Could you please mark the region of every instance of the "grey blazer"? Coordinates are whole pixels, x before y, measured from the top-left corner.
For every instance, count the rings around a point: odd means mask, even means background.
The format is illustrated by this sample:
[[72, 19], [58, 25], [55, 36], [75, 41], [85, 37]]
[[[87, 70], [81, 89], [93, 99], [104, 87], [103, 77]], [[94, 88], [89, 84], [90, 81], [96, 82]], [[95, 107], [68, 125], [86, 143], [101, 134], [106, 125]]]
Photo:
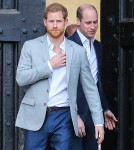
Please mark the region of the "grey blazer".
[[[30, 85], [23, 99], [22, 100], [16, 121], [16, 126], [26, 129], [35, 131], [39, 130], [42, 126], [45, 119], [47, 105], [48, 101], [50, 84], [49, 83], [49, 78], [53, 75], [49, 67], [47, 62], [50, 58], [49, 57], [49, 52], [46, 35], [43, 36], [26, 42], [25, 42], [23, 47], [21, 53], [18, 65], [17, 70], [16, 80], [19, 86]], [[68, 91], [69, 97], [70, 111], [74, 128], [76, 135], [78, 135], [77, 112], [77, 105], [76, 101], [77, 91], [77, 86], [79, 77], [80, 75], [81, 82], [88, 104], [90, 108], [94, 124], [103, 124], [104, 122], [101, 104], [97, 88], [95, 83], [91, 74], [85, 49], [73, 42], [65, 38], [65, 42], [66, 56], [67, 58], [66, 63]]]

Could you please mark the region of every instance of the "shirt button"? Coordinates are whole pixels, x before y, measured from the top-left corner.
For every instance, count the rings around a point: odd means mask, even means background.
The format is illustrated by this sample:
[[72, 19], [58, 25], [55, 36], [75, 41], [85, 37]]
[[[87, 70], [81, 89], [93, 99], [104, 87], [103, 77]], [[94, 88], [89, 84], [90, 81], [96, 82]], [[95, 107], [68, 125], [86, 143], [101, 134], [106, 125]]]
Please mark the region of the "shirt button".
[[47, 88], [47, 93], [49, 93], [49, 90]]
[[46, 102], [45, 104], [44, 102], [44, 106], [47, 106]]

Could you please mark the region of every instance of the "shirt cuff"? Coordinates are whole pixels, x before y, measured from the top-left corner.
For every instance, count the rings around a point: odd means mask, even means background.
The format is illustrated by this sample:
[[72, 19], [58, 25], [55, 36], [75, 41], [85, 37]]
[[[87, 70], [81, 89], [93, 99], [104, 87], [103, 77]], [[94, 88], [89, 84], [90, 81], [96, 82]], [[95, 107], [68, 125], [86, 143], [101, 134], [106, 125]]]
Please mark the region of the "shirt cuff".
[[49, 61], [48, 60], [48, 65], [50, 70], [53, 71], [53, 69]]
[[97, 126], [103, 126], [103, 124], [96, 124], [98, 125], [94, 125]]

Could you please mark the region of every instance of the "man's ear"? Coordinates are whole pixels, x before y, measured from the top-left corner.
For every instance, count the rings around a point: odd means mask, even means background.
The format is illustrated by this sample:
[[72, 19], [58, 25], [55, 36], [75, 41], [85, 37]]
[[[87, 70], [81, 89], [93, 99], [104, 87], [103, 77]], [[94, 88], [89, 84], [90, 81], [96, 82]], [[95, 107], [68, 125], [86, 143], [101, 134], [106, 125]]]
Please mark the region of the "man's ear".
[[47, 19], [43, 18], [43, 22], [45, 27], [46, 27], [46, 20]]
[[68, 24], [68, 19], [65, 19], [65, 26], [69, 25]]
[[77, 25], [80, 25], [80, 19], [77, 17], [76, 19]]

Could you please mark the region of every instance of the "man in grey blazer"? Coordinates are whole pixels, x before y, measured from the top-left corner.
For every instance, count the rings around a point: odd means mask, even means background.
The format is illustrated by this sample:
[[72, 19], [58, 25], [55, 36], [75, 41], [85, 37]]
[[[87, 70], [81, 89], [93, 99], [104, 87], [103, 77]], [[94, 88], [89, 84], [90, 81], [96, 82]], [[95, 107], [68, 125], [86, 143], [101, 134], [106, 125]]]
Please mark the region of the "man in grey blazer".
[[81, 83], [90, 109], [95, 127], [96, 134], [95, 132], [96, 139], [98, 139], [98, 143], [102, 142], [104, 138], [104, 131], [103, 126], [104, 120], [98, 92], [96, 85], [91, 74], [86, 53], [86, 51], [80, 46], [71, 41], [67, 40], [64, 36], [64, 30], [67, 23], [67, 18], [68, 14], [66, 8], [60, 4], [56, 3], [52, 3], [45, 9], [44, 20], [44, 24], [47, 30], [47, 34], [41, 37], [25, 42], [23, 47], [21, 53], [17, 69], [17, 74], [16, 79], [19, 86], [30, 85], [21, 103], [19, 111], [17, 117], [16, 122], [16, 126], [21, 128], [26, 129], [24, 148], [24, 150], [45, 150], [49, 141], [51, 149], [58, 150], [71, 150], [71, 142], [74, 134], [78, 136], [84, 136], [85, 130], [82, 125], [79, 124], [79, 118], [77, 112], [77, 105], [76, 101], [77, 93], [77, 85], [80, 76]]

